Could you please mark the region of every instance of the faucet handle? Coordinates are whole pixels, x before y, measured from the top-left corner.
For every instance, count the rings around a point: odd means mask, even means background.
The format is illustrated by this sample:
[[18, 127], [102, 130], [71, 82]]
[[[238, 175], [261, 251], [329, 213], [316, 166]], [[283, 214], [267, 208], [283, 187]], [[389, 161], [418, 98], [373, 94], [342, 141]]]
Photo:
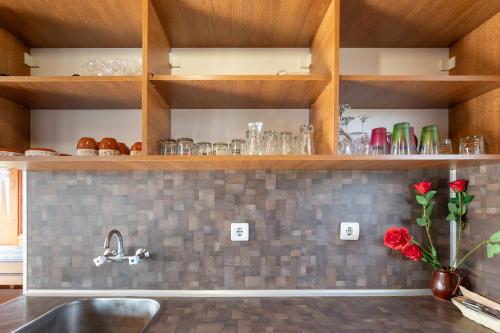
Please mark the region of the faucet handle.
[[143, 248], [139, 248], [136, 252], [136, 254], [135, 255], [139, 257], [141, 259], [146, 259], [150, 257], [149, 251]]
[[107, 258], [104, 256], [99, 256], [93, 259], [94, 264], [98, 267], [106, 263], [107, 262]]

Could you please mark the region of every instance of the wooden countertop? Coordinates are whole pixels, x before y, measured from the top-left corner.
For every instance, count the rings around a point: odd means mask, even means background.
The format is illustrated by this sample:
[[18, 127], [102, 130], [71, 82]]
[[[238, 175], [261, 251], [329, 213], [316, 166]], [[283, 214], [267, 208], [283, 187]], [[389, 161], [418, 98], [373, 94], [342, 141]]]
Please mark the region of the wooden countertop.
[[[151, 328], [150, 332], [203, 333], [236, 332], [240, 333], [281, 332], [292, 333], [297, 332], [410, 332], [414, 333], [439, 332], [481, 333], [491, 331], [463, 317], [459, 311], [449, 302], [440, 301], [431, 297], [331, 297], [327, 298], [183, 298], [160, 299], [164, 302], [163, 311]], [[20, 297], [0, 306], [0, 332], [9, 332], [60, 304], [67, 302], [73, 298]]]

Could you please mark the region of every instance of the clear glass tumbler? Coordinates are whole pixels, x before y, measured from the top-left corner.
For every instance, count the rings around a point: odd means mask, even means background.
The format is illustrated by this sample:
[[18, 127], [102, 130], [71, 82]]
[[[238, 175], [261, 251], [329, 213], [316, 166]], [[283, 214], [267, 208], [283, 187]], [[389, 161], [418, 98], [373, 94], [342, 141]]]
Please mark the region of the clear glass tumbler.
[[485, 138], [481, 135], [475, 135], [477, 136], [472, 136], [464, 137], [460, 139], [460, 154], [469, 155], [485, 154], [484, 139]]
[[232, 155], [241, 155], [245, 154], [245, 140], [241, 139], [233, 139], [230, 144], [230, 150]]
[[300, 127], [300, 133], [301, 131], [300, 140], [300, 154], [305, 155], [310, 155], [314, 154], [314, 141], [313, 134], [314, 130], [313, 125], [309, 124], [305, 124]]
[[279, 153], [282, 155], [287, 155], [292, 154], [293, 150], [293, 134], [290, 132], [281, 132], [280, 134], [279, 149]]
[[439, 134], [439, 130], [437, 125], [430, 125], [422, 128], [420, 142], [419, 153], [423, 155], [432, 155], [439, 154], [439, 147], [440, 143]]
[[251, 155], [262, 155], [261, 147], [262, 149], [262, 140], [261, 136], [262, 122], [252, 122], [248, 124], [248, 128], [246, 146], [246, 154]]
[[442, 139], [439, 148], [439, 154], [453, 154], [452, 141], [451, 139]]
[[411, 146], [410, 129], [410, 125], [408, 122], [406, 122], [395, 124], [393, 129], [392, 138], [391, 155], [407, 155], [411, 154]]
[[189, 138], [179, 138], [177, 141], [177, 154], [185, 156], [190, 155], [195, 155], [196, 153], [196, 148], [193, 139]]
[[161, 140], [159, 141], [160, 145], [160, 151], [161, 155], [166, 155], [168, 156], [177, 154], [177, 141], [172, 139], [167, 139], [165, 140]]
[[196, 154], [202, 156], [212, 155], [212, 144], [209, 142], [198, 142], [196, 145]]
[[229, 153], [229, 146], [227, 143], [223, 142], [217, 142], [213, 144], [213, 155], [228, 155]]
[[267, 131], [264, 131], [263, 140], [263, 146], [262, 153], [266, 155], [274, 155], [278, 154], [279, 148], [278, 141], [278, 137], [275, 131], [271, 130]]

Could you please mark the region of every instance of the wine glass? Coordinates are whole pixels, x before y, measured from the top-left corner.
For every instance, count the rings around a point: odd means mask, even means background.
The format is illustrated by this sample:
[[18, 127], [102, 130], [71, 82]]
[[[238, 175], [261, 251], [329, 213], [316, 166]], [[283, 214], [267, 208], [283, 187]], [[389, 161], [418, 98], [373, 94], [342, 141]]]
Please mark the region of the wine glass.
[[351, 136], [349, 133], [349, 123], [356, 117], [350, 116], [345, 116], [341, 118], [341, 122], [342, 126], [339, 132], [340, 132], [339, 141], [339, 154], [342, 155], [352, 155], [353, 153], [353, 141]]

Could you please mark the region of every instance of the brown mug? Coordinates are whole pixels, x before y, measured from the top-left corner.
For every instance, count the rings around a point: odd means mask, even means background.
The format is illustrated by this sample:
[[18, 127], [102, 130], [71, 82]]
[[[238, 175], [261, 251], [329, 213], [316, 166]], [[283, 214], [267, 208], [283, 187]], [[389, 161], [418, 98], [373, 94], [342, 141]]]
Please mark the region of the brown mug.
[[449, 270], [443, 269], [438, 269], [433, 271], [430, 285], [433, 295], [437, 298], [449, 301], [457, 291], [462, 281], [462, 277], [457, 273]]

